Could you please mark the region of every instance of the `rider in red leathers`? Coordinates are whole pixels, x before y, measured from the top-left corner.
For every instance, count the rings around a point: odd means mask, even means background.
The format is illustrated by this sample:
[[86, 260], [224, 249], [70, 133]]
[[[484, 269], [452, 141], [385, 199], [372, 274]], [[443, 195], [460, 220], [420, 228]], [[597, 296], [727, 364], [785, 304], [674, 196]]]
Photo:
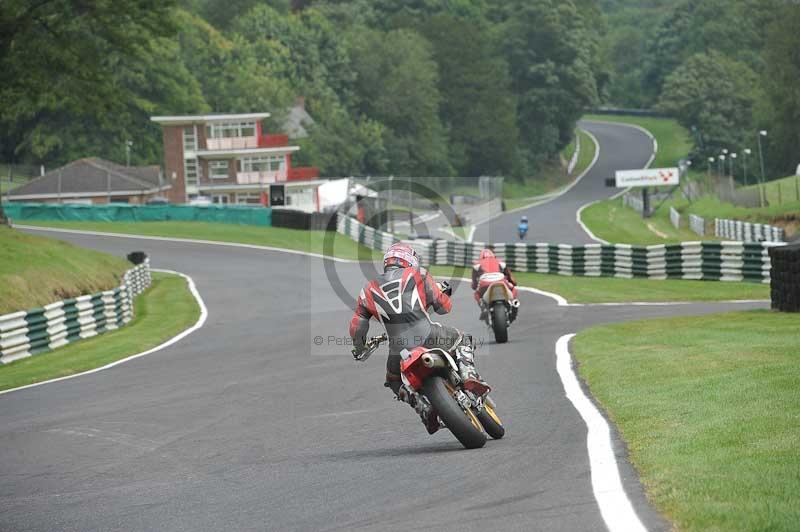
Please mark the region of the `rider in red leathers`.
[[474, 291], [474, 297], [481, 311], [480, 319], [485, 320], [487, 311], [482, 300], [485, 289], [479, 287], [480, 276], [486, 273], [503, 273], [507, 284], [511, 290], [514, 299], [518, 298], [517, 284], [511, 272], [506, 263], [497, 259], [494, 253], [491, 249], [483, 249], [480, 254], [478, 262], [474, 264], [472, 274], [472, 288]]
[[[384, 273], [366, 284], [359, 294], [355, 311], [350, 322], [349, 332], [354, 344], [353, 354], [356, 359], [364, 352], [371, 317], [378, 320], [384, 327], [389, 338], [389, 350], [385, 386], [391, 388], [399, 400], [408, 402], [400, 374], [401, 350], [420, 346], [454, 350], [465, 388], [479, 395], [485, 395], [490, 389], [475, 370], [473, 355], [474, 347], [471, 336], [463, 334], [456, 329], [431, 320], [428, 309], [432, 308], [438, 314], [446, 314], [452, 309], [452, 303], [449, 296], [443, 292], [430, 274], [419, 266], [419, 259], [412, 247], [406, 244], [396, 243], [389, 248], [384, 257]], [[427, 419], [423, 417], [429, 432], [434, 433], [439, 427], [435, 416]]]

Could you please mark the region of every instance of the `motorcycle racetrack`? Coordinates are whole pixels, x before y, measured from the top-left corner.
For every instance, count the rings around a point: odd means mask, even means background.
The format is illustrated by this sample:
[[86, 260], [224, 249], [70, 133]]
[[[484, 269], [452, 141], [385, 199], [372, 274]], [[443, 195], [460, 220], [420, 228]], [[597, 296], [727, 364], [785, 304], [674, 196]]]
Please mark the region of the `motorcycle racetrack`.
[[[505, 438], [469, 452], [445, 429], [430, 437], [411, 408], [395, 401], [383, 386], [385, 349], [362, 364], [352, 360], [346, 327], [353, 307], [333, 290], [337, 279], [347, 293], [356, 294], [364, 281], [363, 263], [330, 262], [335, 278], [317, 257], [237, 247], [42, 231], [36, 232], [121, 256], [135, 249], [149, 253], [153, 267], [176, 270], [192, 277], [207, 307], [209, 316], [203, 327], [166, 349], [100, 372], [1, 395], [0, 418], [0, 530], [142, 530], [316, 530], [525, 530], [598, 531], [607, 527], [593, 488], [593, 471], [587, 449], [587, 425], [568, 397], [555, 364], [558, 338], [595, 324], [674, 315], [688, 315], [767, 306], [760, 303], [566, 307], [543, 295], [522, 292], [520, 316], [509, 332], [510, 343], [497, 346], [479, 317], [468, 283], [455, 283], [453, 312], [440, 320], [474, 334], [479, 343], [475, 361], [489, 384], [507, 430]], [[624, 160], [631, 128], [584, 124], [602, 144], [598, 163], [577, 186], [557, 200], [530, 210], [530, 241], [544, 240], [538, 228], [562, 228], [558, 241], [581, 243], [574, 212], [580, 205], [615, 192], [601, 185], [611, 166], [645, 165], [650, 155]], [[625, 449], [612, 428], [611, 441], [625, 493], [642, 523], [648, 530], [667, 530], [671, 526], [649, 505]], [[488, 226], [501, 227], [502, 217]]]
[[598, 142], [598, 152], [596, 161], [574, 185], [562, 194], [543, 204], [505, 214], [478, 225], [472, 239], [477, 242], [519, 242], [516, 229], [522, 215], [529, 217], [529, 230], [525, 241], [534, 243], [541, 242], [578, 245], [596, 242], [576, 220], [576, 214], [581, 207], [595, 201], [607, 198], [620, 192], [620, 189], [606, 187], [605, 179], [614, 177], [615, 170], [644, 168], [652, 160], [654, 149], [653, 139], [644, 131], [630, 126], [602, 122], [580, 121], [579, 126], [589, 132]]

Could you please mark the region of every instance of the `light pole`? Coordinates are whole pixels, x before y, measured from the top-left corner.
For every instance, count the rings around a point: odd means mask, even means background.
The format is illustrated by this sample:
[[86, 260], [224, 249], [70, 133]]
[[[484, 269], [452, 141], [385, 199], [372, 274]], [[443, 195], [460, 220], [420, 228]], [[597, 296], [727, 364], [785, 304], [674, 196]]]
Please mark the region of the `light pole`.
[[718, 174], [719, 178], [723, 178], [724, 176], [724, 162], [727, 156], [723, 155], [719, 155], [718, 158]]
[[130, 139], [125, 142], [126, 156], [126, 166], [129, 167], [130, 165], [130, 153], [133, 143]]
[[714, 157], [709, 157], [708, 160], [709, 164], [708, 165], [708, 177], [710, 180], [711, 174], [711, 173], [715, 159]]
[[748, 186], [748, 179], [747, 166], [748, 156], [752, 153], [751, 149], [747, 148], [746, 147], [743, 151], [743, 155], [744, 177], [744, 182], [745, 186]]
[[735, 161], [737, 157], [737, 153], [731, 153], [730, 156], [730, 178], [735, 179], [734, 171], [734, 167]]
[[765, 178], [764, 162], [762, 144], [761, 137], [767, 137], [767, 130], [761, 130], [758, 134], [758, 143], [760, 163], [761, 177], [761, 188], [760, 199], [761, 207], [765, 206], [764, 205], [763, 190]]

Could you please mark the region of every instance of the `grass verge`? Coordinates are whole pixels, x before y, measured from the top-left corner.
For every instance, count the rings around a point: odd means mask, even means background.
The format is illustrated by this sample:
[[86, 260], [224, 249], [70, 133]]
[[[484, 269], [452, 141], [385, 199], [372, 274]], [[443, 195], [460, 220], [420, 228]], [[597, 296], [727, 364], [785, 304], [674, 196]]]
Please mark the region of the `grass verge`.
[[669, 204], [663, 205], [654, 212], [651, 218], [643, 219], [641, 215], [631, 208], [624, 205], [621, 198], [614, 200], [607, 200], [599, 202], [583, 210], [581, 214], [581, 219], [588, 228], [598, 237], [609, 242], [637, 245], [646, 245], [676, 243], [687, 241], [695, 241], [705, 239], [683, 226], [677, 230], [671, 223], [669, 217]]
[[[565, 298], [568, 302], [586, 304], [601, 303], [648, 302], [686, 302], [748, 300], [769, 300], [769, 286], [755, 283], [676, 280], [626, 279], [603, 277], [562, 276], [553, 274], [546, 274], [518, 272], [514, 275], [520, 285], [555, 293]], [[453, 278], [471, 278], [471, 269], [461, 267], [443, 266], [433, 266], [429, 269], [436, 276], [444, 279]]]
[[135, 300], [135, 317], [129, 324], [117, 330], [71, 344], [50, 352], [37, 355], [0, 366], [0, 390], [3, 390], [87, 371], [147, 350], [160, 344], [194, 324], [200, 316], [200, 309], [183, 278], [178, 275], [154, 273], [152, 286]]
[[75, 246], [62, 241], [28, 234], [0, 225], [0, 315], [41, 306], [63, 299], [114, 288], [119, 285], [125, 271], [132, 267], [127, 261], [107, 254]]
[[647, 130], [656, 138], [658, 145], [658, 151], [651, 166], [657, 168], [677, 166], [679, 159], [686, 157], [692, 148], [692, 143], [690, 133], [673, 119], [662, 118], [604, 115], [586, 115], [582, 119], [637, 125]]
[[797, 530], [800, 516], [797, 494], [800, 489], [800, 440], [797, 436], [800, 404], [800, 315], [755, 311], [696, 317], [673, 318], [595, 327], [580, 333], [571, 346], [582, 378], [618, 428], [653, 503], [680, 530], [693, 531]]
[[201, 222], [90, 222], [56, 221], [26, 221], [18, 222], [26, 225], [139, 235], [195, 239], [260, 245], [323, 254], [325, 238], [333, 238], [333, 255], [339, 258], [348, 259], [371, 258], [372, 251], [356, 243], [348, 237], [334, 232], [318, 231], [309, 231], [272, 227], [247, 226]]

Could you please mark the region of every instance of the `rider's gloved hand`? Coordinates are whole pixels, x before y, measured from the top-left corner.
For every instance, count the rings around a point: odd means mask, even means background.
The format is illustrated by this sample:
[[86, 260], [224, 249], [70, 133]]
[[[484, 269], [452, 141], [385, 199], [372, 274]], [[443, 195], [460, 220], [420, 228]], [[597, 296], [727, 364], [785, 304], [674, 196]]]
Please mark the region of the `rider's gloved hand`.
[[360, 345], [362, 346], [356, 345], [352, 348], [351, 352], [353, 356], [354, 360], [359, 361], [366, 350], [366, 346]]

